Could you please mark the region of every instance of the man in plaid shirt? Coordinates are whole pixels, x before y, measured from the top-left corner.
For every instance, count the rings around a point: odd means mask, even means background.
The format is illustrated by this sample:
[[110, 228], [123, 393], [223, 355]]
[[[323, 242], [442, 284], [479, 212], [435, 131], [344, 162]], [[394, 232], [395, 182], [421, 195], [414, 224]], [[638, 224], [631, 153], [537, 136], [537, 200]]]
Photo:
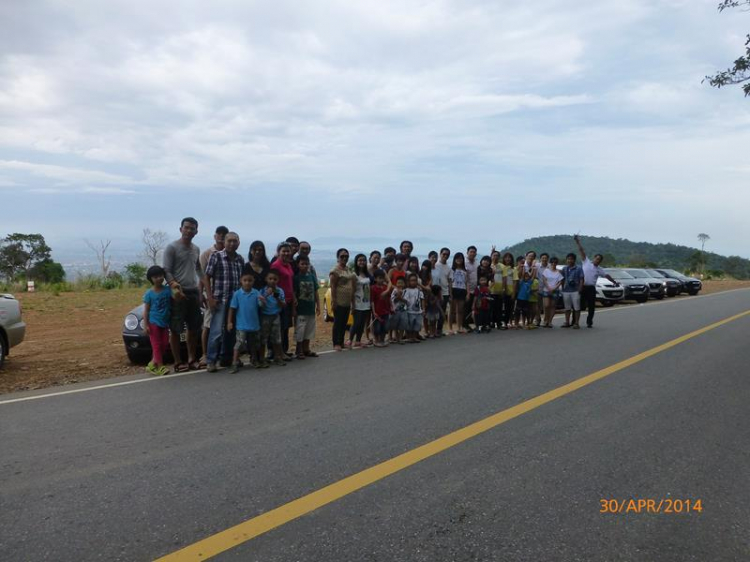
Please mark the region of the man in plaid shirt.
[[234, 339], [234, 333], [226, 332], [226, 322], [228, 307], [234, 292], [240, 288], [240, 281], [243, 268], [245, 264], [244, 259], [237, 253], [240, 243], [238, 234], [230, 231], [225, 238], [225, 249], [212, 254], [205, 269], [204, 285], [207, 289], [207, 295], [208, 304], [212, 311], [208, 342], [208, 349], [206, 353], [208, 372], [215, 372], [217, 368], [216, 363], [219, 358], [220, 350], [223, 362], [231, 361]]

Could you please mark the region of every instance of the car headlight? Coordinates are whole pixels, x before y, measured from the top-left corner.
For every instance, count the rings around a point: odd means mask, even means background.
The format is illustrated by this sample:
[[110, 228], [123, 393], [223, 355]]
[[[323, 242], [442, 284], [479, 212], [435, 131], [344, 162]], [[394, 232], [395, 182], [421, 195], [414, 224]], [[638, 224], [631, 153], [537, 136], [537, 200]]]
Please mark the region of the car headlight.
[[663, 283], [664, 288], [665, 287], [669, 286], [668, 285], [668, 284], [665, 280]]
[[131, 331], [135, 331], [138, 327], [139, 323], [138, 319], [136, 315], [131, 313], [127, 315], [124, 321], [125, 328]]
[[141, 330], [145, 331], [145, 318], [142, 318], [139, 323], [139, 326]]

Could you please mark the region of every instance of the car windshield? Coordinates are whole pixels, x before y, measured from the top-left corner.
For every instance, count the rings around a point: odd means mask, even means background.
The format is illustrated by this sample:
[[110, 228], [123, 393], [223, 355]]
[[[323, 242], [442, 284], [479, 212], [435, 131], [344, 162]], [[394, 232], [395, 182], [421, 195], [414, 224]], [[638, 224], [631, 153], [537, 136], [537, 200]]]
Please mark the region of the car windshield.
[[634, 277], [628, 273], [622, 270], [612, 269], [608, 269], [607, 272], [612, 278], [617, 279], [634, 279]]
[[668, 274], [679, 279], [686, 279], [686, 277], [682, 274], [672, 269], [665, 269], [664, 271]]
[[642, 270], [637, 270], [629, 269], [624, 271], [626, 271], [626, 272], [635, 278], [646, 278], [650, 277], [646, 272]]
[[649, 269], [645, 271], [650, 274], [652, 277], [657, 278], [665, 278], [665, 276], [656, 270]]

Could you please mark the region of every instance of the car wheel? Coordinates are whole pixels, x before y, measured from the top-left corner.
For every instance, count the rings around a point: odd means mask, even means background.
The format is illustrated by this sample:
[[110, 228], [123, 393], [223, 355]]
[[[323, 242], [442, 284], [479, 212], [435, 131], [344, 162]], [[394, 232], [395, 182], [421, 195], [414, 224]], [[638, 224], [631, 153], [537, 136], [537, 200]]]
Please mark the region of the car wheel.
[[690, 296], [694, 296], [698, 294], [698, 291], [690, 291], [688, 293]]
[[139, 351], [134, 351], [126, 347], [126, 352], [129, 360], [132, 364], [137, 365], [141, 365], [147, 363], [149, 360], [150, 356]]
[[635, 299], [637, 303], [642, 304], [648, 301], [648, 296], [645, 297], [640, 297]]
[[604, 307], [610, 307], [614, 306], [614, 302], [609, 300], [599, 300], [600, 304]]
[[329, 313], [326, 302], [324, 302], [322, 316], [323, 314], [323, 320], [326, 322], [333, 322], [334, 320], [333, 316]]

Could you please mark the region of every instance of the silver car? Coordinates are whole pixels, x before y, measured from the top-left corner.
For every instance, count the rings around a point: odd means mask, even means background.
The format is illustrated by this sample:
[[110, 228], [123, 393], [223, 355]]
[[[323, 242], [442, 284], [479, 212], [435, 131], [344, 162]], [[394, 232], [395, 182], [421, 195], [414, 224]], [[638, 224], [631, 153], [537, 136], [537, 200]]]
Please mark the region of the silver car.
[[6, 356], [11, 348], [19, 344], [24, 340], [26, 325], [22, 320], [21, 305], [11, 294], [0, 294], [0, 368], [2, 368]]

